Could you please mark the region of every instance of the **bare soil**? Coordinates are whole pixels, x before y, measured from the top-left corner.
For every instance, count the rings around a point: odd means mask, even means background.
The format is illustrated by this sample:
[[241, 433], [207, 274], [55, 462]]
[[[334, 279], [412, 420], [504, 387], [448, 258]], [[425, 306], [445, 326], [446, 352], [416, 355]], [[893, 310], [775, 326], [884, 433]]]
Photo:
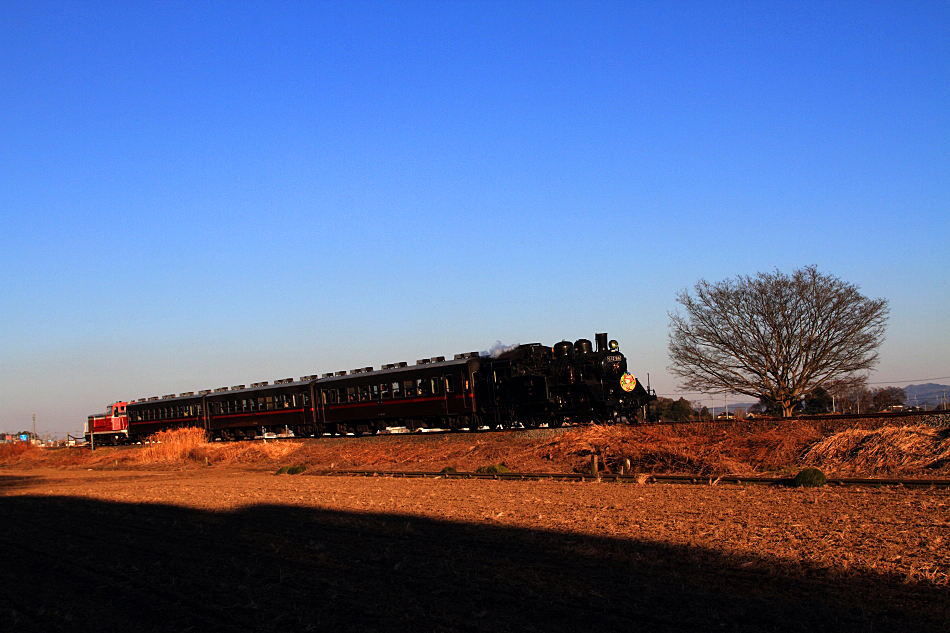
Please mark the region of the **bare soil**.
[[[950, 490], [889, 487], [794, 489], [780, 487], [325, 476], [327, 470], [364, 469], [436, 472], [449, 465], [463, 472], [499, 462], [518, 472], [575, 472], [588, 469], [592, 454], [611, 472], [627, 457], [637, 471], [705, 475], [793, 473], [805, 466], [821, 466], [829, 475], [937, 478], [948, 476], [949, 432], [922, 426], [770, 422], [633, 428], [595, 427], [514, 433], [328, 438], [305, 442], [203, 443], [200, 433], [176, 432], [158, 444], [90, 451], [0, 447], [0, 631], [591, 631], [950, 631]], [[302, 475], [274, 475], [280, 466], [307, 465]]]
[[3, 469], [0, 473], [0, 513], [2, 517], [0, 629], [19, 631], [691, 631], [950, 631], [950, 491], [893, 488], [799, 489], [751, 486], [421, 479], [270, 474], [252, 468], [211, 466], [166, 470]]

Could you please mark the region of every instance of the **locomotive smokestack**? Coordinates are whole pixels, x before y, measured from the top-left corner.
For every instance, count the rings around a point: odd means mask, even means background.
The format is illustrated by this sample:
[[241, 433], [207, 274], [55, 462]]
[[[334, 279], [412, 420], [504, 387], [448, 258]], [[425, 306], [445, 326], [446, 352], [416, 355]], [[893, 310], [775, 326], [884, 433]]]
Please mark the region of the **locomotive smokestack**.
[[603, 352], [607, 351], [607, 347], [608, 333], [595, 333], [596, 349], [597, 352]]

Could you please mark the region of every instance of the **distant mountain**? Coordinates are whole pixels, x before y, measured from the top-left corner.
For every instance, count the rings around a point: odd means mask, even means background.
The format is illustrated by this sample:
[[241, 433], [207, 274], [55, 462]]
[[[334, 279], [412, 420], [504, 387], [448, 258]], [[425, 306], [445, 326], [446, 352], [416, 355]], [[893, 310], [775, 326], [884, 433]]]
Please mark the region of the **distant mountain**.
[[944, 397], [950, 403], [950, 386], [940, 384], [928, 383], [919, 385], [909, 385], [903, 388], [904, 391], [907, 396], [907, 405], [912, 406], [935, 405], [944, 402]]

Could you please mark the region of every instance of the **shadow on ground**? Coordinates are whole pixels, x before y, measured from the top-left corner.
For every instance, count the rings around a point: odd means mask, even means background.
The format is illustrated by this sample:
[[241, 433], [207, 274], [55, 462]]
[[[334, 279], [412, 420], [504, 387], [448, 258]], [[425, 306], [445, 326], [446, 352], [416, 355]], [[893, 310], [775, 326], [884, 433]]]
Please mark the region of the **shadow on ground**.
[[906, 583], [892, 577], [834, 573], [774, 560], [739, 558], [705, 549], [664, 546], [648, 540], [625, 540], [508, 528], [491, 523], [463, 524], [397, 515], [335, 512], [288, 506], [258, 506], [224, 514], [160, 505], [135, 505], [62, 497], [0, 497], [3, 530], [0, 545], [0, 629], [37, 631], [598, 631], [950, 631], [950, 595], [946, 587]]

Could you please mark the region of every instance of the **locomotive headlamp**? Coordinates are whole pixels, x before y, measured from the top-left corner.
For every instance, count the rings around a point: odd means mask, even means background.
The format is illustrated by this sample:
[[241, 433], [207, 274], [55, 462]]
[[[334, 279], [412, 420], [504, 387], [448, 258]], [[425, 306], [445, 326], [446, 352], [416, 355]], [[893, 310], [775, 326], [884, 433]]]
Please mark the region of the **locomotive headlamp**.
[[614, 340], [610, 340], [608, 344], [609, 350], [612, 352], [617, 352], [619, 349], [619, 345], [618, 341]]

